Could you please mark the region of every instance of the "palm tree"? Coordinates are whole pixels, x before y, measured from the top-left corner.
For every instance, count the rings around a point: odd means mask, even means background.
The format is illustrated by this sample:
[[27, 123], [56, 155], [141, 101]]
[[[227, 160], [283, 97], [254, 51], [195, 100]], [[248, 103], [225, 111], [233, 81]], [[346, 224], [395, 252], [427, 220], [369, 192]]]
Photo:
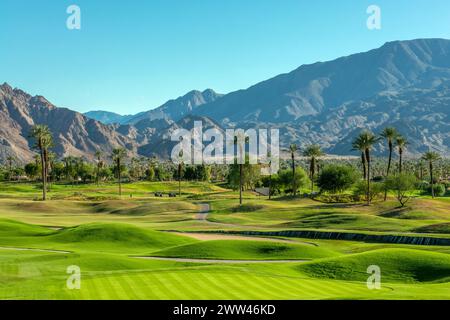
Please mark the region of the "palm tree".
[[121, 181], [121, 170], [122, 160], [126, 157], [127, 153], [127, 151], [123, 148], [117, 148], [112, 150], [112, 160], [115, 162], [118, 176], [119, 192], [119, 196], [123, 195], [122, 194]]
[[403, 156], [404, 150], [408, 142], [406, 138], [400, 135], [399, 134], [396, 138], [396, 144], [398, 149], [399, 157], [399, 171], [400, 175], [402, 173], [403, 161]]
[[[239, 168], [239, 173], [240, 177], [239, 182], [240, 186], [239, 187], [239, 203], [241, 207], [243, 203], [243, 168], [246, 161], [245, 148], [246, 143], [249, 141], [249, 138], [245, 136], [246, 135], [242, 132], [238, 132], [236, 136], [234, 136], [234, 143], [239, 149], [239, 154], [241, 158], [240, 161], [239, 162], [236, 156], [236, 161], [238, 162]], [[244, 159], [242, 159], [243, 156]]]
[[[397, 131], [395, 128], [391, 127], [386, 127], [382, 132], [380, 135], [382, 138], [386, 139], [388, 145], [389, 153], [388, 164], [386, 173], [385, 177], [387, 178], [389, 176], [390, 172], [391, 164], [392, 160], [393, 146], [394, 141], [398, 135]], [[387, 199], [387, 188], [385, 191], [384, 197], [384, 201], [388, 200]]]
[[315, 160], [320, 157], [324, 155], [319, 145], [311, 145], [306, 148], [306, 149], [303, 154], [305, 157], [309, 157], [310, 159], [310, 169], [311, 189], [311, 193], [315, 192], [314, 191], [314, 180], [317, 161]]
[[352, 144], [352, 150], [359, 151], [361, 152], [361, 158], [363, 173], [363, 179], [366, 180], [367, 178], [367, 163], [365, 153], [365, 146], [364, 142], [361, 137], [362, 136], [357, 136], [359, 137], [356, 137]]
[[47, 173], [48, 167], [46, 162], [48, 159], [48, 149], [52, 146], [53, 142], [51, 133], [47, 125], [36, 125], [32, 127], [30, 134], [36, 141], [35, 147], [39, 150], [41, 162], [41, 173], [43, 186], [42, 191], [43, 189], [43, 194], [42, 198], [44, 202], [46, 200], [47, 186], [47, 177], [48, 171]]
[[433, 168], [433, 162], [438, 161], [442, 158], [441, 157], [437, 152], [428, 151], [430, 152], [426, 152], [422, 157], [422, 161], [423, 160], [429, 163], [430, 177], [430, 181], [432, 194], [432, 198], [434, 198], [435, 197], [434, 190]]
[[296, 196], [295, 176], [295, 153], [298, 149], [297, 145], [295, 144], [291, 144], [289, 148], [289, 149], [291, 156], [292, 174], [292, 188], [293, 196]]
[[13, 164], [13, 163], [15, 160], [16, 159], [12, 156], [9, 156], [5, 159], [8, 161], [9, 173], [9, 181], [13, 180], [12, 179], [12, 174], [13, 168], [12, 170]]
[[178, 170], [178, 196], [181, 197], [181, 178], [183, 162], [182, 159], [184, 154], [182, 149], [179, 153]]
[[99, 184], [99, 182], [100, 170], [103, 165], [102, 156], [103, 158], [103, 152], [101, 150], [97, 150], [95, 153], [95, 156], [97, 160], [96, 180], [97, 187]]
[[371, 174], [371, 158], [370, 153], [372, 149], [374, 144], [379, 140], [377, 138], [372, 132], [368, 131], [363, 131], [355, 140], [354, 142], [354, 146], [361, 146], [364, 151], [365, 160], [367, 165], [367, 204], [370, 205], [371, 201], [370, 192], [371, 192], [370, 188]]
[[269, 200], [271, 200], [272, 184], [272, 156], [271, 152], [268, 152], [267, 155], [267, 157], [269, 161], [268, 165], [269, 171]]

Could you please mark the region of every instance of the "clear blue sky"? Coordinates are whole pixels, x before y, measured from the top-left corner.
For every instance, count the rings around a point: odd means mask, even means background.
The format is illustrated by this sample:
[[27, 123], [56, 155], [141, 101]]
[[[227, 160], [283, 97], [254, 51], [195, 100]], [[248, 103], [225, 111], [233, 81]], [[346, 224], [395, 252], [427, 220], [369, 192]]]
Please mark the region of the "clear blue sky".
[[[100, 109], [126, 114], [152, 109], [191, 90], [211, 88], [222, 93], [244, 88], [281, 73], [288, 72], [303, 64], [333, 59], [337, 57], [378, 47], [387, 41], [431, 37], [450, 38], [450, 0], [342, 0], [338, 1], [322, 0], [307, 1], [297, 0], [154, 0], [113, 1], [98, 0], [0, 0], [0, 82], [7, 82], [33, 94], [41, 94], [57, 105], [84, 112], [89, 110]], [[382, 30], [370, 32], [366, 27], [366, 9], [371, 4], [380, 5], [382, 12]], [[81, 30], [70, 31], [66, 28], [67, 6], [77, 4], [81, 9]]]

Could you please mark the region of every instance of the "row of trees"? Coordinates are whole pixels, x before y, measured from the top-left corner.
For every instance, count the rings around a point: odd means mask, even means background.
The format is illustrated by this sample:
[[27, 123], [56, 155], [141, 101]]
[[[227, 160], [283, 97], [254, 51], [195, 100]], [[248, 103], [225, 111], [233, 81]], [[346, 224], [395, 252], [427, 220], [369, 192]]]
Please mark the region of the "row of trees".
[[[66, 157], [57, 162], [55, 155], [50, 150], [54, 144], [51, 133], [47, 126], [37, 125], [31, 129], [31, 136], [35, 141], [35, 146], [38, 153], [33, 162], [27, 164], [23, 169], [14, 168], [14, 158], [8, 156], [6, 166], [11, 180], [14, 170], [16, 174], [24, 173], [31, 178], [40, 178], [43, 185], [43, 197], [44, 201], [51, 182], [66, 180], [72, 183], [85, 182], [94, 182], [98, 184], [102, 181], [117, 178], [120, 196], [122, 192], [122, 182], [123, 178], [133, 181], [146, 179], [151, 181], [156, 180], [162, 181], [171, 179], [208, 181], [213, 180], [224, 180], [227, 176], [229, 185], [233, 188], [240, 190], [240, 204], [242, 204], [242, 192], [263, 185], [269, 187], [269, 197], [276, 193], [289, 193], [295, 196], [300, 188], [304, 188], [308, 183], [312, 194], [316, 184], [320, 187], [321, 191], [327, 190], [326, 183], [330, 184], [332, 180], [323, 178], [324, 163], [322, 159], [325, 154], [318, 145], [310, 145], [301, 153], [306, 162], [303, 169], [296, 158], [299, 148], [293, 143], [289, 149], [290, 154], [289, 169], [282, 165], [282, 169], [276, 174], [264, 178], [260, 176], [261, 165], [239, 164], [228, 166], [189, 166], [160, 163], [154, 158], [133, 158], [128, 162], [126, 149], [120, 148], [114, 149], [111, 154], [105, 154], [99, 151], [95, 155], [96, 162], [92, 164], [81, 158], [73, 157]], [[377, 175], [382, 174], [382, 179], [386, 181], [393, 175], [400, 175], [404, 172], [403, 154], [408, 144], [407, 139], [400, 135], [395, 128], [385, 128], [378, 136], [369, 131], [364, 131], [354, 139], [351, 147], [361, 153], [360, 167], [362, 168], [362, 177], [365, 182], [366, 201], [370, 205], [372, 198], [372, 184], [377, 177], [372, 171], [373, 164]], [[426, 170], [430, 177], [431, 193], [435, 197], [434, 163], [442, 158], [436, 152], [427, 152], [422, 157], [417, 170], [422, 180]], [[374, 145], [382, 139], [386, 141], [388, 154], [386, 167], [378, 160], [372, 160], [372, 152]], [[398, 154], [398, 164], [393, 172], [393, 154], [396, 149]], [[355, 180], [355, 176], [348, 173], [345, 176]], [[388, 189], [385, 185], [384, 195], [386, 201]], [[347, 166], [349, 173], [353, 164], [349, 162]], [[345, 173], [342, 168], [334, 174]], [[411, 170], [412, 166], [408, 162], [406, 169]], [[428, 169], [424, 168], [423, 163], [427, 163]], [[326, 173], [331, 173], [329, 168]]]

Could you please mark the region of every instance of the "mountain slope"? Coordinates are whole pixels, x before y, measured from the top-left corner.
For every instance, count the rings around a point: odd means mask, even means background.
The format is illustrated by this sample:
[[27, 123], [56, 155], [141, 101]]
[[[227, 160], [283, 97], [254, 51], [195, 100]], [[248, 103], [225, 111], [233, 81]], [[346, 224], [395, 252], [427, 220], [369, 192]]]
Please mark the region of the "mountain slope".
[[195, 90], [192, 91], [183, 96], [173, 100], [170, 100], [158, 108], [145, 112], [140, 113], [128, 119], [125, 123], [130, 124], [136, 124], [143, 120], [147, 121], [149, 120], [168, 119], [173, 121], [177, 121], [181, 119], [185, 116], [191, 113], [200, 106], [215, 101], [223, 95], [217, 93], [211, 89], [207, 89], [202, 92]]
[[115, 147], [125, 147], [130, 150], [130, 154], [134, 154], [135, 146], [134, 141], [118, 133], [112, 126], [108, 126], [94, 120], [87, 118], [81, 114], [64, 108], [57, 108], [43, 97], [39, 96], [32, 96], [19, 89], [13, 89], [6, 83], [0, 86], [0, 120], [2, 124], [0, 131], [0, 158], [11, 154], [21, 161], [29, 161], [34, 154], [32, 150], [34, 143], [29, 134], [32, 126], [36, 124], [47, 124], [53, 134], [55, 146], [52, 150], [60, 157], [70, 155], [91, 158], [97, 149], [108, 153]]
[[255, 85], [247, 89], [231, 93], [212, 103], [196, 108], [196, 113], [218, 119], [228, 118], [234, 122], [240, 119], [283, 122], [307, 116], [320, 114], [349, 101], [355, 101], [371, 97], [382, 92], [393, 92], [414, 86], [418, 88], [433, 88], [444, 79], [450, 79], [450, 41], [438, 39], [425, 39], [421, 40], [391, 42], [378, 49], [341, 58], [332, 61], [302, 66], [290, 73], [281, 75]]
[[449, 103], [450, 97], [449, 85], [450, 81], [450, 41], [442, 39], [422, 39], [420, 40], [390, 42], [378, 49], [341, 58], [331, 61], [302, 66], [290, 73], [281, 75], [255, 85], [247, 89], [230, 93], [211, 103], [198, 107], [193, 113], [209, 117], [224, 124], [244, 126], [265, 124], [282, 128], [282, 144], [287, 145], [291, 140], [303, 145], [310, 143], [320, 143], [330, 152], [341, 154], [349, 154], [349, 142], [363, 127], [378, 131], [385, 125], [397, 125], [402, 133], [409, 136], [411, 140], [409, 152], [422, 152], [431, 148], [450, 155]]
[[133, 116], [129, 115], [121, 115], [113, 112], [103, 111], [99, 111], [91, 111], [84, 113], [84, 116], [91, 119], [96, 120], [105, 124], [124, 124]]

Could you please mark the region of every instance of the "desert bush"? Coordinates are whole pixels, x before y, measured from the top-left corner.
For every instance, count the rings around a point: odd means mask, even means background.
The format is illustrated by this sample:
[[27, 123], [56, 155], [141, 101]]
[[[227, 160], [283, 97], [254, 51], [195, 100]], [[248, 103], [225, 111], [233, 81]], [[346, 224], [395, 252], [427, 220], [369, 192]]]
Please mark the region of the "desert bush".
[[319, 175], [317, 180], [317, 184], [322, 192], [339, 193], [344, 191], [348, 189], [358, 180], [359, 176], [353, 167], [348, 166], [344, 165], [328, 165], [321, 171]]
[[387, 178], [385, 185], [386, 189], [395, 193], [397, 199], [402, 207], [406, 205], [407, 202], [411, 199], [412, 193], [415, 189], [416, 183], [417, 181], [415, 176], [411, 174], [398, 174], [400, 175], [391, 176]]
[[[371, 201], [381, 197], [384, 194], [385, 188], [384, 184], [380, 182], [372, 182], [370, 188], [370, 192], [369, 196]], [[362, 180], [355, 185], [355, 188], [353, 194], [356, 196], [366, 199], [367, 195], [367, 182]]]
[[[434, 192], [435, 196], [440, 197], [441, 197], [445, 196], [446, 192], [446, 186], [443, 184], [438, 184], [434, 185]], [[431, 186], [428, 186], [427, 191], [428, 194], [431, 194]]]

